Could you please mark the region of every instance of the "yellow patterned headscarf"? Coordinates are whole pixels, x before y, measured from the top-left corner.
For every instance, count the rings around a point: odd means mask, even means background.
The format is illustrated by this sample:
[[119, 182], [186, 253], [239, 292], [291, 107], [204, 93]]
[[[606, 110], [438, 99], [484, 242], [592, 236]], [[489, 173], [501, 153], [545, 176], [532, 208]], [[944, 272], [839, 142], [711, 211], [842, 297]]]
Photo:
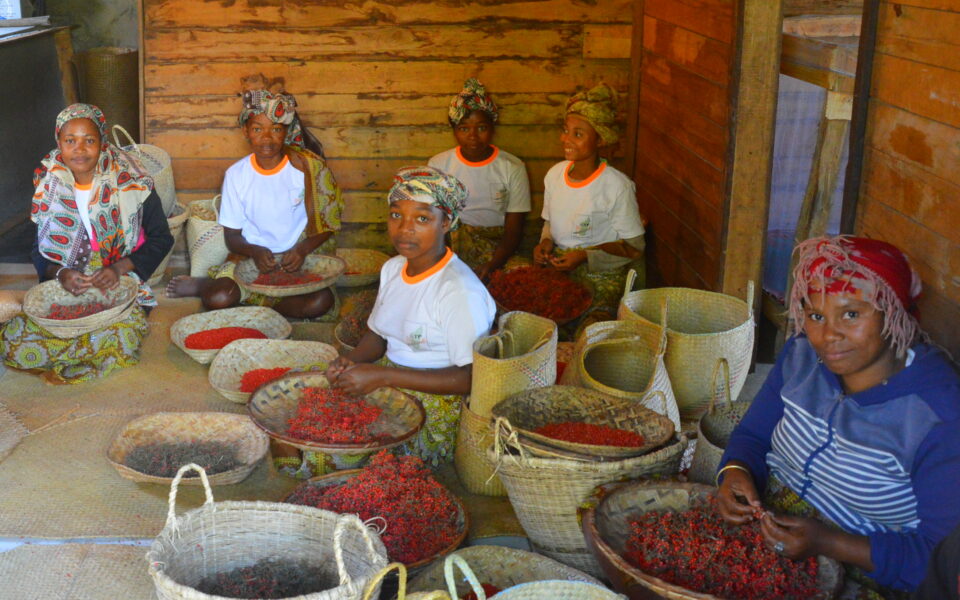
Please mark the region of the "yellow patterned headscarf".
[[617, 122], [617, 109], [618, 95], [616, 91], [606, 84], [602, 83], [587, 91], [578, 93], [567, 100], [565, 115], [576, 114], [587, 120], [599, 135], [604, 145], [611, 145], [617, 142], [621, 136]]

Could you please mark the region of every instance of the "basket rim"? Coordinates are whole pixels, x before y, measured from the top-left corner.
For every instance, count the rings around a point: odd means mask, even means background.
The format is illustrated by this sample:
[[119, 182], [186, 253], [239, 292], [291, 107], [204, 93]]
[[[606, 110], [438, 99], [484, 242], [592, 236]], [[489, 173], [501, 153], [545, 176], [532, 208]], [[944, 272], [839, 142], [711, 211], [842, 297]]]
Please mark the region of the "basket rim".
[[333, 262], [336, 268], [332, 270], [333, 274], [318, 281], [301, 284], [278, 286], [258, 284], [246, 280], [239, 271], [241, 265], [248, 265], [253, 264], [253, 258], [246, 258], [239, 262], [235, 271], [235, 282], [241, 287], [251, 292], [273, 297], [301, 295], [315, 292], [334, 285], [346, 269], [346, 263], [342, 258], [325, 254], [312, 254], [307, 257], [319, 262], [326, 261]]
[[[121, 300], [114, 305], [94, 314], [75, 319], [62, 320], [41, 316], [36, 312], [39, 307], [37, 295], [49, 288], [54, 289], [58, 288], [68, 294], [56, 279], [51, 279], [33, 286], [27, 291], [22, 302], [22, 311], [35, 322], [52, 333], [52, 330], [77, 329], [92, 327], [91, 331], [101, 328], [113, 323], [115, 318], [123, 313], [136, 301], [139, 284], [133, 277], [125, 276], [119, 279], [119, 285], [123, 287]], [[100, 325], [98, 321], [106, 321], [106, 325]]]
[[[261, 339], [253, 338], [242, 338], [229, 343], [220, 350], [211, 362], [208, 372], [208, 380], [211, 386], [218, 392], [222, 394], [226, 392], [240, 394], [245, 394], [248, 398], [253, 392], [243, 392], [239, 389], [231, 389], [217, 385], [213, 379], [215, 368], [219, 368], [218, 360], [222, 361], [227, 359], [223, 356], [229, 357], [229, 349], [236, 344], [232, 351], [239, 352], [239, 349], [246, 346], [273, 346], [288, 345], [293, 346], [318, 344], [329, 347], [337, 355], [336, 349], [333, 345], [317, 340], [295, 340], [284, 338], [280, 339], [270, 338]], [[223, 353], [227, 350], [227, 354]], [[246, 403], [246, 399], [242, 402]]]
[[286, 339], [292, 332], [292, 326], [288, 320], [279, 313], [271, 308], [258, 306], [236, 306], [228, 308], [194, 313], [183, 316], [172, 323], [169, 330], [170, 339], [182, 350], [193, 358], [195, 354], [202, 356], [209, 354], [210, 359], [222, 349], [194, 349], [185, 347], [185, 338], [189, 335], [205, 329], [199, 328], [194, 329], [195, 324], [202, 324], [206, 320], [213, 317], [210, 315], [233, 313], [241, 314], [245, 313], [260, 314], [265, 318], [271, 319], [277, 323], [282, 331], [279, 337], [267, 337], [271, 339]]
[[382, 267], [385, 262], [391, 258], [390, 255], [375, 249], [350, 247], [344, 248], [336, 248], [336, 255], [341, 258], [346, 262], [346, 258], [340, 255], [342, 251], [345, 254], [355, 253], [372, 257], [380, 264], [375, 271], [347, 274], [346, 269], [351, 265], [347, 264], [344, 272], [339, 278], [335, 284], [339, 287], [360, 287], [372, 284], [379, 279]]
[[[725, 293], [699, 289], [673, 286], [669, 287], [647, 288], [638, 290], [634, 290], [623, 295], [620, 300], [620, 305], [631, 312], [632, 318], [645, 321], [656, 327], [662, 327], [662, 324], [647, 318], [637, 312], [627, 304], [628, 298], [635, 298], [645, 293], [651, 295], [655, 292], [663, 291], [668, 293], [681, 290], [685, 293], [693, 292], [699, 295], [705, 296], [742, 305], [744, 314], [742, 322], [735, 326], [721, 331], [694, 333], [680, 331], [669, 326], [670, 320], [668, 316], [667, 335], [695, 338], [704, 338], [712, 336], [728, 335], [748, 326], [754, 326], [754, 314], [747, 301]], [[671, 344], [667, 343], [668, 352]]]

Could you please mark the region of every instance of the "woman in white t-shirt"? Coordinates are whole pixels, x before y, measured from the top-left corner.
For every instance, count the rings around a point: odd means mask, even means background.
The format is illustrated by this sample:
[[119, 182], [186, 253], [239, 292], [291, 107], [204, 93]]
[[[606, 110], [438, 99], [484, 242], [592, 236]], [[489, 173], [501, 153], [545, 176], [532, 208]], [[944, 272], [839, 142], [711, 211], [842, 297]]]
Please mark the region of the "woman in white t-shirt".
[[473, 341], [489, 332], [496, 310], [495, 303], [475, 273], [444, 244], [445, 234], [456, 228], [467, 191], [457, 179], [432, 167], [409, 167], [399, 170], [389, 194], [388, 234], [399, 255], [386, 262], [382, 268], [377, 300], [368, 321], [369, 328], [353, 350], [333, 362], [326, 373], [333, 386], [354, 394], [364, 394], [383, 386], [399, 387], [422, 401], [427, 416], [426, 422], [418, 437], [404, 448], [433, 466], [452, 460], [459, 418], [460, 401], [471, 389]]
[[617, 143], [619, 135], [616, 125], [616, 92], [603, 83], [587, 92], [578, 94], [568, 100], [561, 139], [566, 160], [552, 167], [545, 177], [545, 190], [542, 216], [545, 221], [540, 243], [534, 248], [534, 262], [563, 271], [592, 288], [594, 300], [588, 314], [593, 321], [615, 318], [618, 301], [622, 294], [626, 272], [630, 264], [643, 259], [644, 229], [638, 208], [634, 182], [600, 157], [600, 149]]
[[522, 239], [525, 221], [530, 208], [530, 188], [525, 166], [520, 159], [492, 144], [495, 124], [498, 120], [498, 108], [477, 79], [469, 78], [450, 104], [448, 118], [458, 145], [431, 158], [428, 164], [453, 176], [466, 186], [468, 195], [461, 217], [461, 226], [451, 233], [451, 243], [456, 254], [474, 270], [482, 280], [486, 280], [491, 272], [508, 264], [528, 264], [527, 260], [514, 255]]

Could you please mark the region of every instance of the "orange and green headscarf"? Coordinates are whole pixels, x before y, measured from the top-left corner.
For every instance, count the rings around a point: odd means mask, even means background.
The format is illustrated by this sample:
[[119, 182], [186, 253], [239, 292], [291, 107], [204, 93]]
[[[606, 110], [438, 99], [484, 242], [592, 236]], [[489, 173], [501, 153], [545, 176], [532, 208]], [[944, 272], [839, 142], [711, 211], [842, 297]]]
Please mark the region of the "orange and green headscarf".
[[611, 145], [617, 142], [621, 136], [617, 122], [617, 111], [618, 95], [616, 91], [606, 84], [602, 83], [589, 90], [578, 93], [567, 100], [564, 115], [575, 114], [580, 116], [587, 120], [600, 137], [604, 145]]

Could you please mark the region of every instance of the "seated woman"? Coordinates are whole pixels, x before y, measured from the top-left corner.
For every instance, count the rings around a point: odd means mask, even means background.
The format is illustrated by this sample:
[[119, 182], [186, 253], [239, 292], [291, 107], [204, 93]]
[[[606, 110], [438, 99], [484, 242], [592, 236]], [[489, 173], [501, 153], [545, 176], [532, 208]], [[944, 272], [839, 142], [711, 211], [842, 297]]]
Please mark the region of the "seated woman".
[[34, 175], [35, 192], [30, 216], [39, 228], [32, 255], [41, 281], [56, 279], [66, 291], [78, 296], [92, 287], [107, 291], [119, 285], [120, 276], [128, 275], [140, 281], [137, 305], [127, 318], [108, 327], [70, 339], [57, 339], [22, 313], [7, 323], [0, 335], [0, 348], [5, 364], [15, 368], [43, 372], [47, 380], [56, 383], [78, 383], [107, 375], [116, 369], [138, 364], [140, 344], [148, 329], [145, 311], [158, 304], [146, 282], [175, 243], [151, 179], [134, 160], [107, 141], [106, 120], [99, 108], [86, 104], [74, 104], [61, 111], [56, 120], [55, 136], [58, 148], [44, 157]]
[[473, 271], [443, 244], [446, 233], [456, 227], [467, 193], [463, 185], [453, 177], [431, 167], [412, 167], [399, 170], [389, 194], [388, 234], [399, 255], [388, 260], [382, 268], [378, 296], [368, 323], [369, 327], [355, 349], [332, 362], [326, 374], [334, 386], [352, 394], [364, 394], [384, 385], [400, 388], [418, 398], [426, 411], [426, 422], [418, 437], [405, 448], [407, 452], [416, 454], [432, 466], [452, 460], [459, 418], [460, 401], [471, 389], [472, 346], [475, 340], [490, 330], [496, 310], [494, 301]]
[[310, 253], [335, 254], [335, 233], [339, 230], [342, 207], [340, 191], [324, 160], [303, 146], [304, 134], [295, 110], [296, 102], [292, 95], [259, 89], [244, 92], [239, 124], [254, 153], [228, 168], [224, 179], [219, 222], [224, 228], [224, 240], [231, 253], [226, 263], [210, 269], [209, 278], [173, 277], [166, 288], [168, 297], [200, 296], [206, 309], [227, 308], [241, 303], [270, 306], [285, 316], [297, 318], [314, 318], [324, 315], [336, 302], [331, 288], [301, 295], [278, 298], [248, 292], [235, 283], [234, 272], [236, 264], [245, 257], [252, 258], [259, 271], [265, 273], [281, 270], [291, 273], [299, 271]]
[[742, 422], [732, 434], [718, 472], [720, 511], [727, 522], [740, 525], [758, 517], [767, 546], [793, 559], [822, 554], [849, 565], [848, 574], [878, 597], [901, 597], [919, 584], [933, 546], [960, 522], [960, 395], [960, 380], [946, 357], [927, 342], [917, 323], [915, 301], [920, 291], [920, 281], [899, 249], [885, 242], [863, 238], [836, 237], [808, 240], [797, 247], [799, 260], [789, 302], [794, 332]]

